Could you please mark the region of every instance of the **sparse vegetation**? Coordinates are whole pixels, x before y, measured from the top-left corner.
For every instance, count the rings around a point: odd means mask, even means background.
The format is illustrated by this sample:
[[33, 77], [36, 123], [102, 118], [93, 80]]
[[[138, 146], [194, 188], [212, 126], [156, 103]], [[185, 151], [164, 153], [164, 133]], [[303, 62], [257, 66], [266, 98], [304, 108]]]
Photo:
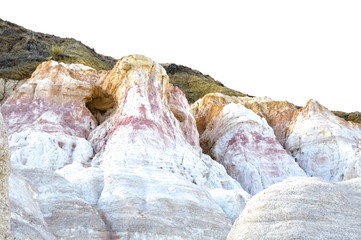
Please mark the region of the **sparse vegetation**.
[[51, 55], [51, 59], [53, 60], [57, 60], [55, 61], [59, 60], [60, 56], [63, 55], [63, 48], [60, 46], [53, 46], [52, 48]]

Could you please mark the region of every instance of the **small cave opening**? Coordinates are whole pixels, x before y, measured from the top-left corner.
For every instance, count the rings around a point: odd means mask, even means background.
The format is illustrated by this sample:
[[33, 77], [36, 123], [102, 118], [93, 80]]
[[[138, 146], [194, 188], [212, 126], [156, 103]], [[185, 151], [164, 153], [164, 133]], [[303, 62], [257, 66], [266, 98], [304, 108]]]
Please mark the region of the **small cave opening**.
[[105, 121], [113, 112], [116, 104], [114, 99], [111, 95], [107, 93], [100, 87], [96, 87], [94, 90], [93, 94], [89, 100], [87, 101], [86, 106], [90, 111], [96, 119], [98, 124], [99, 125]]

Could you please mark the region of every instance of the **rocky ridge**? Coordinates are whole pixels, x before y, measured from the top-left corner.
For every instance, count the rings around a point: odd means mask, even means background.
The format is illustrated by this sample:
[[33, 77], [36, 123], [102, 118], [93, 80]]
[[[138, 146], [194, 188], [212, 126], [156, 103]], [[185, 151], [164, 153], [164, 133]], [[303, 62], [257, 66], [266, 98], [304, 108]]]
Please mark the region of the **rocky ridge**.
[[[10, 199], [12, 206], [12, 235], [37, 239], [79, 238], [96, 239], [109, 238], [160, 239], [172, 237], [180, 239], [225, 239], [232, 223], [242, 210], [249, 196], [235, 180], [228, 176], [223, 166], [213, 161], [209, 156], [202, 154], [195, 122], [184, 94], [178, 88], [170, 85], [164, 68], [144, 56], [129, 56], [121, 59], [110, 72], [100, 72], [82, 65], [69, 65], [52, 61], [41, 64], [30, 78], [3, 104], [2, 109], [9, 132], [9, 140], [13, 173], [10, 179]], [[21, 197], [19, 190], [24, 191], [25, 197]]]

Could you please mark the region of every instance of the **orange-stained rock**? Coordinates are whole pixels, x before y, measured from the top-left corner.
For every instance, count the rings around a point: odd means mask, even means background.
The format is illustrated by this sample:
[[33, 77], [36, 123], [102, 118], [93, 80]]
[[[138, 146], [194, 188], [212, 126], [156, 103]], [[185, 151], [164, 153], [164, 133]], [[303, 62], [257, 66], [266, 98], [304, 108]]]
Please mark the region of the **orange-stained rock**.
[[99, 73], [93, 69], [82, 65], [68, 65], [50, 61], [40, 64], [30, 79], [17, 89], [16, 93], [5, 102], [2, 107], [2, 113], [10, 133], [23, 131], [27, 129], [36, 130], [51, 133], [63, 133], [80, 137], [86, 137], [93, 128], [97, 125], [96, 120], [92, 114], [86, 107], [86, 102], [92, 98], [94, 86], [93, 82], [99, 77]]
[[[158, 64], [143, 56], [131, 55], [120, 59], [114, 69], [108, 72], [98, 72], [82, 65], [69, 65], [53, 62], [47, 62], [40, 65], [33, 75], [3, 106], [4, 117], [10, 133], [9, 137], [13, 174], [10, 201], [14, 207], [11, 222], [14, 236], [21, 238], [33, 238], [38, 224], [43, 239], [109, 239], [113, 238], [140, 239], [225, 239], [232, 223], [244, 207], [249, 197], [240, 184], [229, 176], [223, 166], [202, 153], [195, 121], [185, 96], [180, 90], [169, 83], [165, 70]], [[24, 189], [29, 189], [22, 198]], [[34, 219], [30, 224], [27, 219]]]
[[[288, 128], [294, 114], [297, 109], [295, 105], [286, 101], [274, 101], [267, 97], [235, 97], [223, 95], [221, 100], [216, 94], [208, 94], [207, 98], [203, 99], [203, 105], [209, 105], [208, 110], [206, 110], [211, 112], [208, 117], [215, 117], [212, 115], [219, 111], [217, 109], [223, 106], [218, 105], [218, 101], [222, 101], [223, 104], [234, 103], [238, 104], [239, 103], [243, 105], [265, 119], [270, 127], [272, 128], [277, 139], [283, 146], [288, 136]], [[204, 131], [205, 123], [207, 120], [201, 117], [197, 121], [197, 127], [200, 134]], [[215, 96], [217, 99], [216, 101], [212, 101]], [[193, 106], [195, 106], [199, 103], [194, 103]]]
[[250, 109], [261, 117], [265, 118], [270, 127], [273, 129], [277, 140], [284, 146], [288, 136], [288, 128], [290, 124], [294, 114], [297, 110], [295, 105], [286, 101], [267, 101], [263, 102], [254, 102], [246, 103], [248, 102], [243, 103], [244, 106]]
[[220, 163], [224, 165], [229, 175], [241, 183], [242, 187], [250, 193], [254, 194], [269, 186], [286, 178], [292, 176], [304, 176], [305, 174], [295, 162], [293, 158], [287, 154], [281, 145], [276, 139], [272, 128], [267, 124], [266, 120], [243, 106], [244, 101], [249, 101], [249, 99], [231, 97], [220, 94], [208, 94], [202, 99], [193, 104], [192, 108], [200, 134], [200, 143], [204, 153], [207, 153]]

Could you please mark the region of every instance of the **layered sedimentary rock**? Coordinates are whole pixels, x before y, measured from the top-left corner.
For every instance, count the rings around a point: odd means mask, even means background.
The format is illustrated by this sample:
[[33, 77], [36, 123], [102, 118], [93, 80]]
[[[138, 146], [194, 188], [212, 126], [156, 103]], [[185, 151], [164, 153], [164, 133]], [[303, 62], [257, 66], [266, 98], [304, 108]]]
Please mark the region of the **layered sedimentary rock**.
[[[72, 163], [80, 166], [90, 173], [92, 168], [84, 168], [93, 155], [92, 145], [85, 139], [97, 124], [97, 120], [85, 105], [97, 95], [94, 84], [101, 74], [93, 69], [82, 65], [68, 65], [51, 61], [39, 65], [32, 77], [16, 90], [15, 94], [6, 101], [2, 108], [2, 113], [6, 116], [5, 121], [9, 131], [9, 141], [11, 153], [11, 162], [15, 173], [11, 177], [14, 187], [10, 189], [10, 198], [12, 209], [12, 234], [21, 238], [41, 239], [70, 238], [76, 239], [83, 237], [90, 239], [96, 239], [107, 236], [104, 222], [92, 203], [83, 197], [81, 189], [71, 184], [65, 179], [54, 172]], [[33, 189], [25, 199], [18, 196], [20, 189]], [[38, 209], [33, 212], [27, 212], [27, 208], [32, 210], [34, 205], [38, 205]], [[29, 198], [34, 198], [31, 202]]]
[[7, 138], [7, 134], [3, 120], [2, 114], [0, 112], [0, 239], [10, 239], [10, 217], [9, 196], [8, 189], [9, 185], [8, 182], [10, 171], [10, 159], [8, 142]]
[[239, 185], [227, 175], [223, 167], [201, 153], [194, 119], [191, 114], [184, 94], [178, 89], [169, 84], [167, 75], [161, 66], [144, 57], [138, 56], [123, 57], [101, 83], [105, 90], [115, 98], [117, 105], [114, 114], [91, 133], [90, 140], [97, 152], [92, 162], [104, 170], [104, 187], [98, 202], [98, 207], [104, 214], [106, 221], [113, 231], [113, 235], [123, 238], [135, 238], [158, 239], [172, 238], [179, 239], [222, 239], [228, 230], [230, 221], [219, 206], [206, 189], [218, 189], [226, 193], [225, 189], [242, 191]]
[[198, 130], [200, 134], [200, 143], [204, 152], [210, 155], [216, 160], [224, 165], [229, 175], [241, 183], [242, 187], [250, 193], [254, 194], [269, 186], [286, 178], [292, 176], [304, 176], [305, 174], [295, 162], [293, 158], [287, 153], [276, 139], [272, 128], [267, 124], [266, 120], [245, 107], [240, 103], [234, 103], [234, 99], [237, 102], [242, 102], [241, 100], [220, 94], [208, 94], [203, 99], [196, 102], [192, 107], [197, 123]]
[[342, 239], [358, 239], [361, 235], [361, 203], [360, 199], [361, 193], [361, 178], [358, 178], [338, 183], [332, 183], [316, 178], [291, 178], [274, 185], [256, 195], [248, 202], [246, 207], [233, 226], [231, 231], [228, 236], [227, 240], [258, 239], [327, 239], [333, 240]]
[[305, 171], [310, 176], [314, 176], [333, 181], [341, 181], [361, 176], [361, 129], [360, 125], [346, 121], [334, 115], [327, 109], [314, 100], [310, 100], [294, 117], [289, 128], [289, 136], [285, 145], [287, 150], [294, 156], [298, 163]]
[[[289, 134], [288, 129], [290, 123], [291, 123], [293, 116], [297, 110], [297, 107], [293, 104], [286, 101], [272, 101], [271, 99], [265, 100], [257, 100], [255, 101], [251, 99], [242, 100], [242, 104], [246, 107], [250, 109], [261, 117], [265, 118], [268, 124], [274, 131], [277, 140], [284, 146]], [[242, 99], [241, 97], [237, 99]]]
[[13, 172], [10, 177], [9, 182], [10, 195], [11, 205], [11, 233], [12, 239], [31, 239], [38, 240], [46, 239], [53, 240], [57, 239], [52, 233], [44, 219], [43, 213], [41, 211], [37, 197], [39, 197], [37, 189], [25, 178], [18, 174]]
[[[25, 237], [28, 229], [30, 239], [38, 233], [37, 239], [63, 238], [68, 239], [108, 239], [115, 238], [144, 239], [225, 239], [232, 223], [244, 207], [248, 195], [237, 182], [228, 175], [223, 167], [201, 151], [195, 122], [184, 94], [177, 88], [169, 84], [165, 70], [158, 64], [143, 56], [131, 56], [122, 58], [111, 72], [99, 72], [82, 65], [68, 65], [51, 61], [41, 64], [30, 79], [26, 82], [4, 103], [2, 111], [10, 134], [9, 141], [12, 154], [11, 161], [14, 171], [12, 182], [14, 186], [11, 190], [11, 201], [14, 211], [12, 222], [14, 236]], [[29, 199], [22, 202], [18, 190], [27, 188]], [[39, 230], [34, 229], [34, 223], [40, 225]], [[35, 210], [29, 212], [30, 207]]]

